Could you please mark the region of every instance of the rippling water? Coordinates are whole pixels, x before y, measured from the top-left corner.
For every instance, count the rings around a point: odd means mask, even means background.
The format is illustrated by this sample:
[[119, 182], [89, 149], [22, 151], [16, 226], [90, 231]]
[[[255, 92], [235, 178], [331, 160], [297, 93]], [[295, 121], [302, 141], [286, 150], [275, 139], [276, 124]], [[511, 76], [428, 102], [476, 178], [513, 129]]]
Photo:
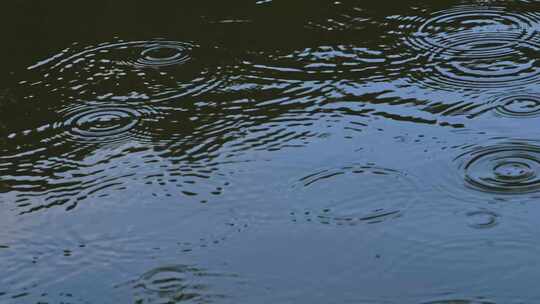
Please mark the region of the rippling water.
[[540, 236], [536, 227], [540, 189], [540, 1], [403, 1], [399, 2], [242, 0], [220, 3], [203, 0], [153, 4], [136, 1], [101, 1], [75, 4], [25, 1], [6, 2], [2, 28], [0, 95], [0, 303], [516, 303], [540, 302], [535, 282], [539, 272]]

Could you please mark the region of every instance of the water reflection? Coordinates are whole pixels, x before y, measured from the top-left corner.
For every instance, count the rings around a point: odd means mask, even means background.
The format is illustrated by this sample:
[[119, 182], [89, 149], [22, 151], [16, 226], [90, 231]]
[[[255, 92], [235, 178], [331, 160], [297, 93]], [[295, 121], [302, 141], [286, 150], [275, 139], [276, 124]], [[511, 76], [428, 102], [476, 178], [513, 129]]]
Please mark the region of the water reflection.
[[[535, 137], [540, 109], [538, 52], [540, 48], [540, 15], [536, 1], [463, 1], [379, 3], [352, 0], [334, 1], [252, 1], [222, 4], [204, 1], [154, 5], [139, 3], [94, 3], [92, 13], [60, 4], [36, 5], [20, 4], [24, 14], [4, 18], [15, 31], [0, 50], [0, 56], [12, 70], [0, 77], [0, 202], [4, 234], [13, 236], [0, 239], [0, 257], [5, 270], [0, 298], [22, 303], [35, 295], [33, 282], [48, 292], [38, 301], [74, 301], [45, 283], [73, 283], [79, 291], [91, 281], [114, 294], [126, 294], [138, 303], [229, 302], [225, 294], [249, 294], [245, 302], [266, 302], [272, 292], [283, 303], [282, 291], [298, 284], [292, 294], [301, 301], [308, 292], [326, 302], [357, 302], [363, 292], [376, 303], [392, 303], [404, 295], [414, 303], [491, 303], [491, 298], [470, 297], [485, 294], [505, 303], [534, 278], [538, 241], [529, 225], [538, 211], [533, 203], [540, 195], [540, 145]], [[211, 280], [232, 276], [186, 265], [201, 265], [204, 260], [210, 270], [229, 264], [254, 280], [253, 289], [218, 291]], [[112, 292], [106, 280], [124, 282], [129, 279], [103, 275], [103, 281], [81, 273], [90, 266], [113, 268], [121, 277], [127, 268], [143, 274]], [[145, 259], [156, 259], [157, 253], [185, 264], [153, 268], [139, 264]], [[98, 223], [80, 228], [80, 243], [62, 233], [76, 223]], [[93, 231], [108, 221], [123, 230], [113, 236]], [[294, 282], [287, 282], [287, 271], [294, 272]], [[324, 289], [312, 278], [326, 279]]]
[[[461, 294], [470, 291], [485, 295], [494, 293], [487, 287], [497, 285], [502, 281], [507, 282], [530, 274], [530, 270], [525, 268], [516, 260], [534, 262], [539, 249], [534, 238], [524, 237], [513, 239], [508, 239], [501, 236], [493, 237], [476, 237], [472, 236], [451, 237], [445, 236], [444, 240], [424, 242], [419, 242], [410, 248], [386, 270], [387, 277], [397, 281], [416, 278], [410, 284], [411, 288], [423, 286], [429, 286], [432, 291], [438, 290], [450, 295]], [[462, 277], [467, 272], [467, 278]], [[449, 269], [447, 265], [453, 265]]]
[[[352, 45], [339, 45], [335, 46], [322, 46], [295, 51], [285, 54], [274, 54], [262, 53], [250, 55], [254, 59], [243, 63], [252, 69], [254, 74], [264, 77], [274, 77], [280, 79], [300, 80], [347, 79], [361, 77], [365, 77], [371, 73], [376, 74], [382, 72], [381, 67], [386, 61], [384, 54], [380, 51]], [[261, 63], [256, 61], [261, 59]]]

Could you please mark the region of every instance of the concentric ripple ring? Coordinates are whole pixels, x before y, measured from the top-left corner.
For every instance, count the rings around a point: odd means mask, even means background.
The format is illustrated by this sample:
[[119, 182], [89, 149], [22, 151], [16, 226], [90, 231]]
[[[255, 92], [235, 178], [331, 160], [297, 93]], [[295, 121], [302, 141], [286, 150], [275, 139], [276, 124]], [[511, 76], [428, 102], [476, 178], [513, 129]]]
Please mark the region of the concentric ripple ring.
[[538, 117], [540, 114], [540, 96], [529, 94], [521, 94], [517, 95], [513, 95], [502, 98], [496, 103], [500, 104], [495, 109], [496, 114], [506, 117], [515, 118], [519, 118]]
[[498, 194], [516, 194], [531, 193], [540, 191], [540, 146], [523, 143], [513, 143], [511, 144], [503, 144], [479, 149], [469, 154], [460, 155], [459, 159], [464, 159], [461, 168], [463, 172], [466, 186], [479, 191]]
[[139, 135], [135, 130], [139, 125], [143, 117], [153, 113], [150, 109], [145, 107], [139, 109], [122, 106], [118, 106], [111, 104], [88, 103], [82, 104], [63, 113], [63, 120], [59, 126], [66, 130], [65, 134], [68, 140], [85, 143], [107, 143], [123, 141]]
[[[305, 176], [297, 181], [294, 188], [301, 199], [297, 200], [303, 204], [298, 206], [293, 214], [314, 215], [321, 223], [330, 223], [338, 225], [355, 225], [361, 223], [378, 223], [401, 217], [416, 201], [419, 186], [413, 178], [404, 172], [377, 166], [373, 164], [353, 164], [346, 166], [321, 170]], [[402, 193], [411, 193], [406, 198]]]
[[[190, 54], [196, 46], [188, 43], [182, 42], [163, 40], [147, 41], [121, 41], [110, 43], [104, 43], [97, 46], [89, 46], [64, 58], [55, 56], [47, 60], [42, 61], [30, 67], [29, 69], [34, 69], [49, 63], [54, 63], [51, 68], [71, 68], [73, 63], [82, 62], [89, 58], [94, 58], [98, 54], [108, 54], [112, 58], [104, 61], [108, 63], [110, 59], [119, 64], [126, 64], [141, 68], [148, 67], [159, 67], [185, 63], [191, 59]], [[63, 52], [68, 54], [72, 51], [68, 49]], [[129, 57], [124, 53], [130, 53]], [[126, 57], [135, 59], [125, 59]]]
[[183, 43], [177, 43], [173, 44], [169, 43], [164, 44], [162, 43], [148, 45], [146, 49], [142, 50], [138, 59], [133, 63], [134, 65], [142, 68], [147, 67], [162, 67], [182, 64], [190, 60], [191, 58], [189, 54], [193, 47], [191, 45]]

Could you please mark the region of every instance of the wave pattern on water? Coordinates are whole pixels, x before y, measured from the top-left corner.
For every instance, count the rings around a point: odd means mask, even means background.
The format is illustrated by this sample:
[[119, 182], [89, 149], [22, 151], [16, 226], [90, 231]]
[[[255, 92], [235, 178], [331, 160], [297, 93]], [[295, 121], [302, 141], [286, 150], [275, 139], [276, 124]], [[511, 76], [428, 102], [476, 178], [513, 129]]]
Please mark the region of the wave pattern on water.
[[495, 138], [483, 144], [474, 144], [458, 147], [461, 150], [451, 163], [441, 162], [433, 167], [434, 172], [444, 171], [453, 173], [438, 176], [430, 174], [430, 179], [437, 184], [436, 188], [442, 190], [456, 199], [474, 202], [525, 202], [534, 200], [540, 197], [540, 181], [539, 177], [540, 167], [540, 149], [535, 141], [520, 139]]
[[59, 126], [53, 126], [53, 128], [57, 127], [67, 129], [66, 134], [66, 139], [84, 143], [98, 143], [100, 144], [124, 142], [130, 140], [145, 140], [137, 130], [137, 128], [145, 117], [152, 117], [157, 113], [149, 107], [127, 107], [104, 103], [82, 103], [74, 107], [67, 109], [61, 113], [63, 117], [63, 121], [59, 123]]
[[[526, 261], [533, 262], [539, 250], [533, 237], [524, 235], [514, 239], [510, 239], [499, 236], [492, 238], [476, 237], [472, 236], [446, 237], [442, 240], [427, 242], [420, 241], [411, 246], [399, 259], [395, 260], [386, 272], [386, 278], [399, 281], [415, 278], [410, 284], [411, 288], [425, 284], [429, 284], [432, 293], [446, 294], [445, 298], [456, 298], [456, 295], [471, 293], [475, 294], [488, 295], [494, 292], [485, 286], [497, 285], [500, 278], [507, 280], [516, 279], [530, 270], [523, 269], [520, 261]], [[483, 299], [477, 297], [469, 300], [473, 303], [491, 303], [488, 297]], [[468, 273], [468, 277], [463, 277], [463, 273]], [[453, 265], [449, 269], [447, 265]], [[443, 298], [440, 294], [437, 298]], [[511, 255], [512, 259], [506, 258]]]
[[420, 56], [423, 66], [413, 70], [411, 75], [414, 80], [433, 88], [449, 90], [514, 88], [533, 84], [538, 81], [540, 74], [535, 54], [540, 49], [540, 38], [536, 30], [540, 23], [540, 15], [533, 11], [527, 12], [515, 12], [509, 7], [486, 4], [471, 6], [458, 6], [434, 13], [425, 18], [419, 17], [392, 17], [402, 22], [396, 33], [403, 34], [403, 44], [415, 51], [414, 56]]
[[294, 211], [291, 215], [294, 221], [302, 220], [302, 216], [306, 221], [317, 221], [324, 224], [345, 225], [356, 225], [362, 223], [380, 223], [406, 215], [407, 210], [417, 202], [419, 187], [410, 176], [404, 173], [370, 164], [362, 165], [357, 164], [334, 169], [324, 169], [301, 178], [293, 187], [294, 195], [301, 196], [294, 200], [304, 204], [295, 206], [299, 211]]
[[[256, 77], [265, 78], [273, 78], [284, 81], [317, 81], [322, 82], [326, 80], [344, 81], [348, 80], [353, 81], [359, 78], [375, 81], [385, 77], [379, 73], [386, 71], [384, 68], [387, 60], [381, 50], [342, 44], [334, 46], [324, 46], [312, 47], [285, 53], [276, 52], [274, 53], [260, 52], [250, 54], [251, 60], [243, 62], [242, 70], [247, 72]], [[328, 86], [327, 90], [339, 90], [339, 81], [333, 86]]]
[[540, 95], [527, 92], [518, 92], [511, 94], [507, 94], [504, 96], [499, 98], [496, 103], [498, 105], [495, 110], [496, 114], [504, 117], [515, 118], [525, 118], [538, 117], [540, 114]]
[[231, 277], [235, 277], [234, 275], [222, 273], [212, 273], [202, 269], [193, 266], [181, 265], [172, 265], [157, 268], [149, 271], [140, 276], [140, 278], [129, 283], [116, 286], [119, 288], [125, 285], [131, 285], [134, 291], [134, 295], [136, 303], [185, 303], [183, 302], [207, 303], [228, 298], [224, 295], [212, 293], [209, 283], [211, 279]]
[[57, 94], [64, 98], [78, 99], [83, 98], [100, 99], [105, 98], [114, 100], [143, 101], [149, 100], [158, 101], [185, 96], [193, 96], [218, 87], [223, 80], [220, 75], [221, 67], [209, 64], [201, 59], [201, 47], [189, 43], [156, 39], [144, 41], [119, 41], [103, 43], [93, 46], [80, 46], [76, 44], [49, 58], [44, 60], [29, 68], [30, 72], [39, 73], [39, 77], [34, 76], [32, 82], [25, 80], [24, 83], [34, 87], [42, 88], [44, 93]]
[[509, 194], [522, 194], [538, 192], [540, 188], [540, 150], [538, 146], [525, 143], [512, 143], [508, 144], [500, 144], [495, 146], [477, 149], [458, 158], [461, 162], [459, 168], [464, 171], [466, 185], [476, 190], [492, 193]]
[[[260, 286], [283, 280], [282, 272], [271, 273], [289, 268], [290, 252], [268, 273], [251, 273], [250, 254], [280, 256], [281, 250], [263, 251], [249, 247], [249, 238], [267, 239], [282, 247], [280, 232], [307, 244], [326, 244], [307, 258], [297, 261], [308, 270], [329, 274], [331, 287], [351, 288], [350, 294], [337, 292], [332, 302], [356, 302], [358, 271], [369, 268], [380, 281], [407, 293], [426, 303], [493, 303], [489, 295], [506, 294], [506, 290], [487, 290], [499, 281], [533, 282], [539, 248], [533, 231], [519, 231], [523, 214], [536, 214], [534, 203], [540, 196], [540, 149], [535, 118], [540, 117], [540, 99], [537, 86], [540, 81], [540, 15], [537, 1], [493, 1], [381, 4], [351, 0], [300, 2], [252, 1], [247, 6], [218, 4], [186, 5], [169, 13], [180, 25], [189, 12], [203, 15], [186, 19], [190, 26], [172, 26], [171, 34], [147, 13], [143, 18], [124, 7], [125, 14], [114, 14], [114, 26], [133, 26], [132, 40], [86, 37], [70, 45], [72, 39], [51, 40], [51, 49], [65, 49], [6, 78], [0, 93], [0, 204], [16, 237], [5, 232], [0, 241], [0, 257], [6, 264], [0, 300], [26, 301], [51, 284], [80, 280], [88, 268], [127, 265], [139, 267], [133, 280], [117, 286], [115, 292], [129, 294], [138, 303], [227, 302], [226, 292], [215, 289], [212, 280], [235, 277], [194, 267], [203, 259], [213, 268], [216, 264], [238, 266]], [[57, 231], [87, 215], [99, 225], [81, 228], [81, 244]], [[365, 291], [386, 293], [375, 303], [393, 303], [386, 286], [370, 278]], [[106, 221], [95, 214], [106, 214], [114, 227], [126, 228], [112, 237], [93, 231]], [[345, 254], [354, 253], [353, 263], [339, 266], [340, 258], [328, 259], [328, 249]], [[164, 257], [172, 263], [152, 269], [138, 263]], [[39, 300], [78, 301], [55, 291]], [[44, 224], [49, 229], [30, 229], [33, 234], [18, 228], [32, 222]], [[29, 62], [42, 57], [49, 46], [30, 52]], [[338, 247], [361, 238], [369, 247]], [[359, 252], [376, 260], [360, 260]], [[227, 246], [234, 239], [245, 246]], [[158, 257], [159, 244], [168, 246]], [[133, 17], [141, 26], [126, 22]], [[462, 228], [464, 235], [453, 235]]]

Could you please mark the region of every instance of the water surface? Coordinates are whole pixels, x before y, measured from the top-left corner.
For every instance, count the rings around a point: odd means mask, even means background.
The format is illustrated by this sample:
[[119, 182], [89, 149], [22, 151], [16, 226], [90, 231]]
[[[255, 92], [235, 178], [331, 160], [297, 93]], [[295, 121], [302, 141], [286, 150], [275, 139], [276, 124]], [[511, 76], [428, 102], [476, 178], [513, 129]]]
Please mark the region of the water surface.
[[383, 4], [360, 1], [196, 1], [145, 3], [140, 1], [34, 2], [25, 0], [6, 3], [2, 23], [0, 90], [0, 303], [514, 303], [537, 303], [540, 299], [536, 281], [540, 268], [540, 233], [536, 226], [540, 193], [540, 1], [403, 1]]

